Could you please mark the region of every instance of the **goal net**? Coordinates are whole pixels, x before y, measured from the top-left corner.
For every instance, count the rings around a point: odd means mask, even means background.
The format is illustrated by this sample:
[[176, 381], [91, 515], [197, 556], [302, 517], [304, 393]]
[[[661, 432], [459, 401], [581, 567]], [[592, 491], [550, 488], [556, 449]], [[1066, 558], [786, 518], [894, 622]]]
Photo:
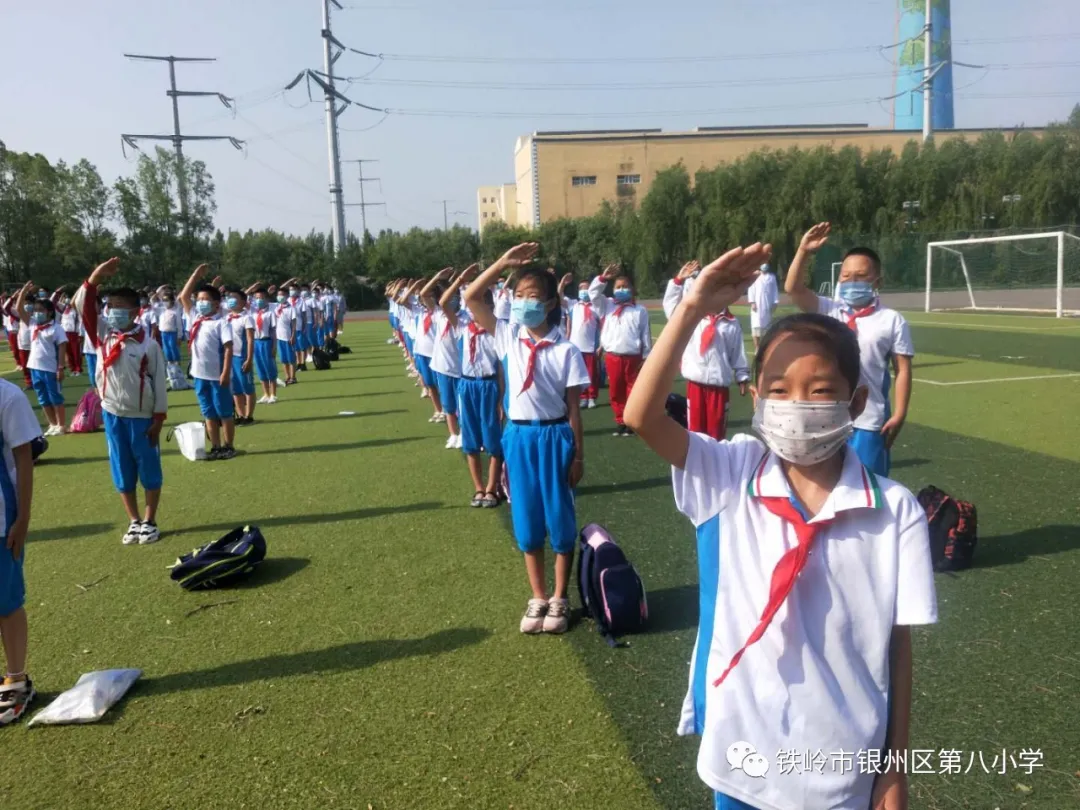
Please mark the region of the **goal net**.
[[1026, 312], [1054, 312], [1058, 317], [1080, 314], [1080, 238], [1064, 232], [1050, 232], [948, 241], [932, 242], [927, 245], [925, 311], [966, 309]]

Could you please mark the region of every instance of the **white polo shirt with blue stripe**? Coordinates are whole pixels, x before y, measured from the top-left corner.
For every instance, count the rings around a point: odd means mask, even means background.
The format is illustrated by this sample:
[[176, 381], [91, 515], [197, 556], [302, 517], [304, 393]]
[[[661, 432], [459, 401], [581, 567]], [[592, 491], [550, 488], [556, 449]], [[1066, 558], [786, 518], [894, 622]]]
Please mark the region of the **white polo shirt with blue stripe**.
[[[685, 468], [672, 470], [676, 506], [696, 526], [699, 569], [700, 621], [678, 732], [702, 735], [697, 764], [699, 776], [713, 789], [764, 810], [819, 808], [867, 810], [875, 775], [844, 768], [785, 772], [777, 765], [779, 751], [837, 753], [882, 748], [885, 743], [888, 712], [890, 637], [895, 626], [935, 623], [937, 610], [925, 515], [914, 496], [900, 484], [871, 474], [847, 448], [839, 482], [811, 523], [831, 521], [816, 537], [806, 566], [760, 641], [751, 645], [720, 687], [713, 685], [755, 628], [768, 601], [772, 572], [783, 554], [798, 545], [794, 528], [760, 504], [759, 497], [793, 498], [780, 462], [757, 438], [741, 434], [723, 443], [692, 432]], [[753, 777], [728, 765], [727, 749], [736, 742], [748, 742], [773, 763], [764, 777]]]

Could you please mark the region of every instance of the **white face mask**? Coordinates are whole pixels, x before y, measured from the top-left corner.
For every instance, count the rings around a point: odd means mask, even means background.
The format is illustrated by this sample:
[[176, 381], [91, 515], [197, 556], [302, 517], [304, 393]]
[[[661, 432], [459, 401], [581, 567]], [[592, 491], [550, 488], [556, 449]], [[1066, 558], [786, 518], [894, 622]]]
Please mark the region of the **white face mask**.
[[773, 453], [792, 464], [807, 466], [825, 461], [839, 451], [853, 431], [849, 402], [797, 401], [759, 398], [753, 419], [753, 427]]

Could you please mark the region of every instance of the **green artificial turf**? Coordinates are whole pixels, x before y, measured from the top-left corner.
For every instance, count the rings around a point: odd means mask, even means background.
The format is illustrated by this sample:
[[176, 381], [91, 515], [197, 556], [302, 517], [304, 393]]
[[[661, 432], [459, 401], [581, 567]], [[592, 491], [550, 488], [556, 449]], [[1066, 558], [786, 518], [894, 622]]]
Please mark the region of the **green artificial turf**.
[[[381, 323], [350, 324], [342, 340], [355, 350], [328, 372], [308, 372], [272, 406], [258, 406], [256, 426], [238, 430], [239, 458], [223, 463], [188, 463], [167, 443], [160, 544], [125, 548], [118, 542], [126, 521], [110, 482], [102, 435], [57, 437], [36, 472], [35, 506], [27, 561], [32, 673], [42, 694], [40, 706], [92, 669], [133, 666], [145, 673], [128, 698], [96, 726], [1, 730], [0, 800], [4, 808], [540, 808], [689, 808], [709, 806], [709, 795], [695, 773], [696, 741], [674, 735], [696, 628], [697, 598], [693, 529], [674, 509], [667, 469], [639, 441], [613, 438], [608, 408], [585, 412], [587, 472], [579, 492], [579, 520], [605, 522], [639, 569], [649, 592], [651, 628], [613, 651], [583, 622], [564, 637], [521, 637], [516, 627], [529, 590], [508, 530], [507, 512], [469, 509], [472, 490], [460, 453], [443, 449], [446, 428], [426, 423], [431, 408], [409, 381]], [[1080, 474], [1080, 376], [988, 384], [982, 380], [1066, 374], [1076, 370], [1078, 329], [1074, 322], [1012, 317], [913, 315], [917, 383], [909, 422], [894, 453], [894, 476], [913, 490], [932, 482], [978, 505], [981, 539], [975, 569], [938, 578], [941, 623], [917, 632], [913, 747], [983, 752], [988, 766], [1001, 749], [1041, 748], [1044, 766], [1032, 773], [985, 774], [978, 762], [969, 774], [912, 776], [912, 808], [1080, 808], [1080, 732], [1076, 697], [1080, 692], [1080, 503], [1075, 494]], [[262, 526], [271, 556], [245, 587], [198, 594], [182, 592], [165, 571], [175, 557], [247, 521]], [[170, 424], [198, 419], [193, 394], [171, 396]], [[749, 400], [734, 397], [732, 429], [748, 430]], [[66, 387], [71, 407], [84, 386], [71, 380]]]

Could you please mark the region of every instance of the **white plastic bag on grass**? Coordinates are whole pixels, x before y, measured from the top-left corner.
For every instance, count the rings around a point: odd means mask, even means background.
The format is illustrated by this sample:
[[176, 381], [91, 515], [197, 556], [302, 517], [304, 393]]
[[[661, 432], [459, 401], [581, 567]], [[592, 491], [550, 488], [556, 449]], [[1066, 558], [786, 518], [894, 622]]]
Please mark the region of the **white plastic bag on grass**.
[[136, 669], [114, 669], [87, 673], [81, 676], [74, 687], [61, 694], [47, 707], [31, 719], [27, 726], [91, 723], [98, 721], [105, 715], [109, 708], [119, 701], [141, 675], [143, 671]]

